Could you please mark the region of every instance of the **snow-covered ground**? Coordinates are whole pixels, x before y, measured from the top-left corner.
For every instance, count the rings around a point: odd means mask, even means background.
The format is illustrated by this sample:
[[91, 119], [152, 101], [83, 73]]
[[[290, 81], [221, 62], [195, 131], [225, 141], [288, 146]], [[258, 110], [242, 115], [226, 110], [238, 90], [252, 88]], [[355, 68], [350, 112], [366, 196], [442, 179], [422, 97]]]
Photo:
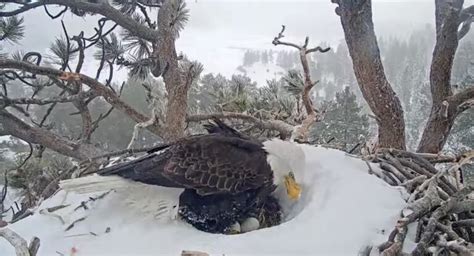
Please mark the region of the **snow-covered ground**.
[[[159, 214], [160, 218], [155, 217], [157, 210], [166, 208], [156, 202], [176, 204], [179, 190], [146, 186], [144, 191], [148, 196], [141, 194], [126, 195], [112, 192], [103, 198], [88, 204], [88, 211], [81, 208], [74, 210], [83, 201], [87, 201], [91, 195], [67, 194], [61, 191], [41, 205], [34, 215], [10, 226], [8, 226], [28, 240], [35, 236], [41, 239], [40, 255], [70, 255], [73, 250], [75, 256], [91, 255], [180, 255], [182, 250], [196, 250], [219, 255], [356, 255], [364, 246], [372, 244], [377, 245], [386, 240], [405, 204], [402, 189], [391, 187], [374, 176], [368, 174], [366, 163], [336, 150], [302, 145], [306, 155], [306, 170], [302, 197], [292, 211], [293, 218], [278, 226], [237, 235], [221, 235], [204, 233], [179, 220], [171, 218], [172, 214]], [[40, 210], [62, 204], [71, 205], [54, 213], [64, 218], [64, 224], [55, 216], [40, 214]], [[13, 248], [0, 238], [0, 255], [14, 255]], [[70, 224], [81, 217], [87, 217], [68, 231], [64, 231]], [[169, 198], [163, 198], [165, 189]]]

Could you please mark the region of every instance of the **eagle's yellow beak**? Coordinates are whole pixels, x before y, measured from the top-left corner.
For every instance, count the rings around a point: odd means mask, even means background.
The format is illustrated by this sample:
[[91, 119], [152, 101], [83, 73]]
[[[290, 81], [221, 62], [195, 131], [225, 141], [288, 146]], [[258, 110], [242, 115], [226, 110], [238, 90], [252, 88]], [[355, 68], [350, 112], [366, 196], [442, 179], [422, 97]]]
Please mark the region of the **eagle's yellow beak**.
[[289, 198], [293, 200], [297, 200], [300, 198], [301, 192], [302, 190], [300, 185], [296, 182], [293, 172], [288, 173], [290, 174], [284, 176], [284, 182], [287, 192]]

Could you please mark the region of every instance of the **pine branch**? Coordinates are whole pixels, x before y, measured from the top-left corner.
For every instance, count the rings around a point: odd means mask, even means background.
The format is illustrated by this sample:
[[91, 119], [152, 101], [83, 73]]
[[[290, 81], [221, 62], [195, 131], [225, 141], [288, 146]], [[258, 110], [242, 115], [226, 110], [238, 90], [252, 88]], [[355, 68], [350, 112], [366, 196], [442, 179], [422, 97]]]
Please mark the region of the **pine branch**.
[[[91, 77], [81, 74], [64, 72], [56, 69], [34, 65], [27, 62], [4, 59], [0, 59], [0, 68], [6, 68], [17, 69], [32, 73], [39, 75], [44, 75], [72, 81], [77, 81], [87, 85], [100, 96], [104, 97], [105, 100], [117, 109], [123, 112], [136, 122], [140, 123], [150, 119], [142, 114], [120, 99], [117, 94], [108, 87]], [[147, 128], [156, 134], [160, 134], [160, 129], [154, 125]]]
[[[87, 12], [99, 14], [112, 20], [124, 28], [130, 31], [131, 33], [144, 39], [153, 42], [157, 40], [159, 36], [158, 31], [150, 28], [133, 20], [132, 18], [116, 9], [107, 3], [92, 3], [88, 1], [55, 0], [40, 0], [33, 3], [24, 4], [20, 7], [12, 11], [4, 11], [0, 12], [0, 17], [11, 17], [42, 6], [54, 5], [58, 5], [73, 8]], [[6, 0], [3, 2], [15, 4], [16, 0]]]
[[5, 19], [0, 19], [0, 41], [8, 41], [12, 43], [17, 43], [24, 35], [24, 28], [23, 24], [24, 22], [23, 18], [20, 18], [16, 16], [12, 16], [14, 17], [9, 17]]

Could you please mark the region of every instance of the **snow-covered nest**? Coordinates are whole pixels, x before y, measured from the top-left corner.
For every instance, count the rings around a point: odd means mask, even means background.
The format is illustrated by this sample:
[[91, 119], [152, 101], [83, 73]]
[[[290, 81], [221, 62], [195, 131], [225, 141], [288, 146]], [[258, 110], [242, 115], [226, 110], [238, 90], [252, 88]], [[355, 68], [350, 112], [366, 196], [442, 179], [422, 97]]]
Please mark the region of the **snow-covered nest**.
[[[368, 168], [365, 162], [336, 150], [302, 145], [306, 155], [306, 170], [301, 200], [293, 207], [292, 214], [286, 222], [278, 226], [237, 235], [224, 235], [204, 233], [175, 218], [175, 211], [166, 211], [171, 206], [176, 205], [180, 190], [152, 187], [137, 184], [137, 188], [129, 188], [130, 194], [113, 192], [100, 199], [93, 201], [88, 198], [101, 194], [86, 195], [66, 194], [63, 190], [41, 204], [34, 215], [14, 224], [8, 226], [29, 241], [34, 235], [41, 239], [40, 255], [58, 255], [57, 251], [69, 256], [72, 249], [75, 256], [86, 255], [179, 255], [182, 250], [196, 250], [218, 255], [355, 255], [367, 245], [378, 245], [386, 240], [405, 204], [402, 189], [390, 186], [376, 177], [368, 174]], [[0, 255], [15, 255], [12, 246], [5, 241], [0, 239]], [[60, 205], [71, 205], [51, 214], [44, 214], [44, 209]], [[85, 219], [76, 223], [68, 231], [64, 230], [83, 216]], [[82, 207], [77, 208], [84, 201], [88, 201], [86, 210]], [[169, 196], [164, 198], [164, 189]], [[157, 214], [160, 209], [165, 211]]]

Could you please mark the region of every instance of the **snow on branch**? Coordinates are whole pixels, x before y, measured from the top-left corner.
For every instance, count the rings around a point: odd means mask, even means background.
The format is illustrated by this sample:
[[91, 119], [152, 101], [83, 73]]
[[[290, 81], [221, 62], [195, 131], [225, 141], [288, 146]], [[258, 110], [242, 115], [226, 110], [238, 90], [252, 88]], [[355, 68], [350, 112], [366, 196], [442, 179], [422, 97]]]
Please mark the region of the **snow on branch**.
[[[31, 3], [19, 3], [15, 0], [5, 0], [4, 3], [17, 4], [21, 6], [11, 11], [0, 12], [0, 17], [8, 17], [17, 15], [42, 6], [58, 5], [85, 12], [94, 13], [99, 14], [113, 21], [129, 31], [132, 34], [149, 41], [154, 41], [158, 40], [159, 36], [158, 30], [152, 29], [147, 26], [136, 21], [131, 17], [121, 12], [113, 7], [106, 1], [95, 1], [96, 3], [92, 1], [82, 1], [60, 0], [42, 0]], [[79, 13], [76, 10], [75, 13]]]
[[[410, 195], [406, 200], [408, 205], [401, 211], [401, 215], [387, 241], [376, 248], [381, 255], [402, 255], [403, 244], [410, 224], [417, 222], [416, 241], [417, 245], [410, 255], [424, 255], [429, 252], [446, 253], [453, 253], [457, 255], [471, 255], [466, 252], [472, 252], [474, 246], [471, 233], [474, 225], [474, 217], [471, 211], [474, 209], [474, 202], [472, 198], [474, 186], [465, 185], [460, 182], [457, 174], [462, 166], [471, 162], [474, 158], [474, 151], [467, 152], [459, 156], [450, 157], [427, 154], [414, 153], [401, 150], [381, 148], [377, 150], [376, 154], [370, 156], [372, 162], [378, 163], [382, 172], [370, 168], [370, 172], [375, 174], [392, 185], [405, 187]], [[440, 160], [444, 163], [452, 164], [451, 166], [438, 170], [430, 161], [436, 162]]]
[[37, 98], [10, 98], [6, 97], [0, 93], [0, 106], [5, 107], [13, 104], [26, 105], [45, 105], [53, 103], [64, 103], [76, 101], [82, 99], [86, 99], [95, 95], [95, 93], [93, 90], [81, 93], [74, 95], [60, 97], [52, 97], [39, 99]]

